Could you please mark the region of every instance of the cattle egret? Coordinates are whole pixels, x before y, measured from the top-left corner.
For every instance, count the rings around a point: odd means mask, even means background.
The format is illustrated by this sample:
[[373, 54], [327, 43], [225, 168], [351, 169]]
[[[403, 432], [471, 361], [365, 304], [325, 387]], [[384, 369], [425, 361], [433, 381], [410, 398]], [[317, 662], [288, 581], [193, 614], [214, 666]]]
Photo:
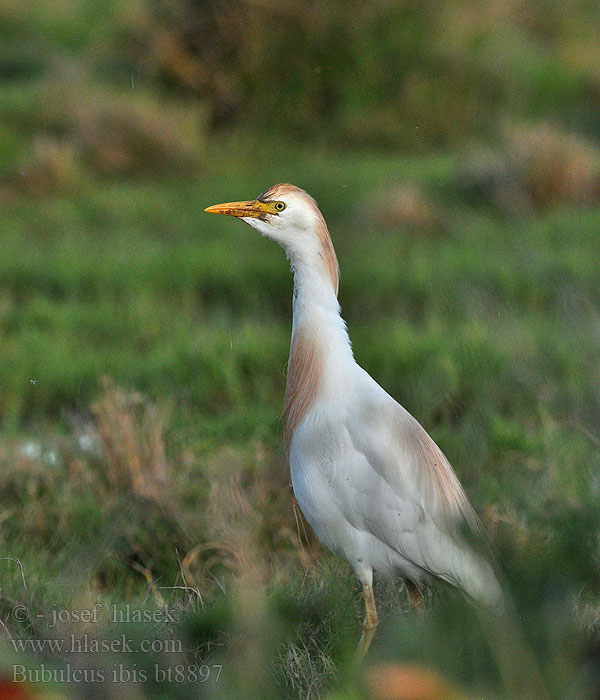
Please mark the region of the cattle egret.
[[422, 587], [436, 577], [456, 586], [472, 599], [486, 606], [500, 606], [503, 594], [489, 564], [467, 544], [462, 535], [463, 526], [478, 531], [478, 519], [446, 457], [421, 425], [356, 363], [337, 298], [339, 274], [337, 260], [326, 223], [312, 196], [290, 184], [277, 184], [254, 200], [228, 203], [207, 207], [206, 212], [237, 217], [283, 247], [294, 275], [292, 335], [283, 412], [285, 438], [294, 493], [302, 511], [319, 539], [351, 566], [363, 589], [366, 613], [356, 659], [362, 662], [379, 622], [372, 587], [374, 570], [385, 577], [403, 577], [412, 598], [417, 598]]

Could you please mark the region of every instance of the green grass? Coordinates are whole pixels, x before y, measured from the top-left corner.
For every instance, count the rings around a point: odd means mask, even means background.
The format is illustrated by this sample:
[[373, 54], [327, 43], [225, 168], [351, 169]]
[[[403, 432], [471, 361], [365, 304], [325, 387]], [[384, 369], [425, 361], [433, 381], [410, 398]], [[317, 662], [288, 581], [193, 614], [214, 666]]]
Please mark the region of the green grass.
[[[516, 700], [497, 668], [500, 655], [513, 653], [512, 672], [529, 679], [532, 669], [517, 641], [523, 635], [555, 700], [591, 700], [599, 695], [600, 575], [600, 274], [600, 172], [596, 8], [586, 2], [494, 3], [490, 11], [463, 3], [313, 3], [306, 13], [292, 3], [96, 0], [26, 3], [4, 0], [0, 23], [0, 683], [19, 668], [80, 668], [106, 676], [72, 683], [32, 681], [35, 697], [102, 698], [376, 700], [375, 682], [417, 666], [421, 675], [435, 671], [469, 698]], [[450, 458], [488, 532], [501, 578], [514, 601], [516, 618], [497, 630], [441, 584], [428, 593], [425, 616], [412, 614], [402, 585], [376, 583], [381, 622], [362, 678], [351, 667], [362, 615], [360, 591], [347, 567], [321, 548], [294, 509], [279, 421], [291, 324], [291, 276], [282, 251], [239, 222], [202, 213], [207, 204], [252, 197], [282, 180], [304, 187], [317, 199], [329, 224], [341, 267], [340, 300], [358, 361], [425, 426]], [[127, 635], [132, 645], [98, 653], [19, 647], [18, 641], [70, 640], [70, 634], [102, 643]], [[122, 617], [128, 609], [156, 616], [144, 622], [113, 620], [112, 605]], [[97, 620], [77, 621], [76, 611], [97, 609]], [[458, 696], [448, 689], [424, 696], [437, 700]]]

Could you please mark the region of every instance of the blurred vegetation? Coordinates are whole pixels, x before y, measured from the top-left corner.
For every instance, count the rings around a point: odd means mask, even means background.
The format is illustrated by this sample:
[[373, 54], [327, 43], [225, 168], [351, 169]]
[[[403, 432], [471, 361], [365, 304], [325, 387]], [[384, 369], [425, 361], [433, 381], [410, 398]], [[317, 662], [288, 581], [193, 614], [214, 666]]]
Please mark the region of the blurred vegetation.
[[[276, 181], [294, 181], [316, 197], [329, 223], [342, 268], [340, 298], [358, 361], [420, 420], [448, 454], [482, 518], [524, 631], [554, 698], [593, 700], [600, 697], [600, 351], [600, 111], [600, 8], [594, 2], [561, 1], [309, 3], [248, 0], [59, 0], [28, 3], [0, 0], [0, 544], [0, 634], [8, 643], [0, 649], [0, 697], [9, 692], [12, 666], [113, 670], [119, 664], [147, 675], [126, 683], [30, 684], [31, 697], [178, 698], [508, 698], [488, 644], [489, 631], [453, 591], [432, 590], [424, 617], [411, 615], [403, 586], [377, 583], [382, 620], [365, 673], [356, 678], [351, 661], [362, 613], [359, 592], [348, 569], [318, 546], [294, 505], [278, 426], [290, 329], [291, 278], [281, 251], [236, 222], [201, 214], [207, 204], [254, 196]], [[71, 639], [132, 637], [136, 652], [80, 653], [15, 648], [14, 640]], [[111, 606], [174, 614], [142, 624], [113, 622]], [[98, 623], [53, 622], [52, 611], [90, 608], [101, 605]], [[202, 670], [201, 676], [155, 680], [154, 666]], [[151, 653], [141, 653], [141, 640], [156, 641]]]

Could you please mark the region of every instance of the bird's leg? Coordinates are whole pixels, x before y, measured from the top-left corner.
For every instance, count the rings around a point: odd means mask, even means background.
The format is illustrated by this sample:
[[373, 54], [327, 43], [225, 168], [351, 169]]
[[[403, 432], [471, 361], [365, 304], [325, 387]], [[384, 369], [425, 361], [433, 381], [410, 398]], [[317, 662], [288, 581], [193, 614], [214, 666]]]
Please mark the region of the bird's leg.
[[409, 598], [410, 605], [412, 610], [416, 612], [420, 613], [424, 612], [424, 608], [425, 604], [423, 595], [418, 587], [411, 581], [407, 579], [405, 583]]
[[365, 619], [362, 628], [362, 633], [360, 641], [355, 654], [355, 660], [358, 665], [362, 664], [365, 656], [368, 651], [378, 625], [378, 616], [376, 608], [372, 585], [369, 583], [363, 583], [363, 593], [365, 604]]

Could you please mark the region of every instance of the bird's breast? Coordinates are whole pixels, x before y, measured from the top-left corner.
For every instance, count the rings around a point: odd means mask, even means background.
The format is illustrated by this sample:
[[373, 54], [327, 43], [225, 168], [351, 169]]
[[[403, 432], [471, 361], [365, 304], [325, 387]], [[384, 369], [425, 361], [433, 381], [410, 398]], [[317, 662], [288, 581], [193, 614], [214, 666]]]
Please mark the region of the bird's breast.
[[292, 339], [289, 357], [283, 413], [284, 433], [288, 449], [298, 428], [312, 407], [319, 393], [323, 375], [323, 353], [314, 336], [308, 333], [295, 333]]
[[347, 541], [351, 528], [345, 516], [345, 510], [342, 504], [343, 494], [339, 482], [341, 471], [349, 445], [349, 440], [345, 437], [343, 426], [317, 409], [307, 415], [293, 437], [290, 445], [289, 456], [290, 472], [294, 493], [302, 512], [320, 541], [344, 558], [348, 546]]

